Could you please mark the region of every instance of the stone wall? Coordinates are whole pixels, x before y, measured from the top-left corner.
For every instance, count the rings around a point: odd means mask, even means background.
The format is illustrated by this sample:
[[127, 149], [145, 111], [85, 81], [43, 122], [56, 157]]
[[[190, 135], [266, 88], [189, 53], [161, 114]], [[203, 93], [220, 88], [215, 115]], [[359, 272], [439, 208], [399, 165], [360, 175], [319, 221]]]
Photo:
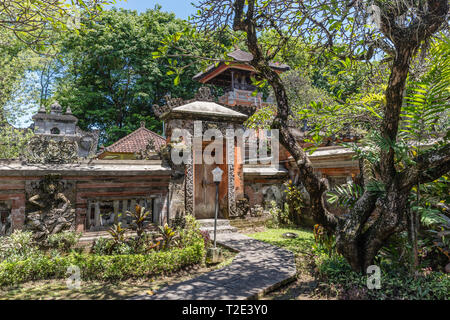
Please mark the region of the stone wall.
[[[144, 204], [143, 199], [150, 203], [157, 223], [167, 222], [167, 206], [165, 206], [168, 190], [171, 170], [162, 166], [160, 161], [95, 161], [61, 165], [27, 165], [17, 161], [2, 161], [0, 165], [0, 209], [9, 208], [12, 227], [14, 229], [21, 229], [25, 227], [28, 218], [27, 214], [38, 212], [39, 206], [44, 207], [41, 203], [45, 194], [42, 190], [42, 183], [47, 177], [52, 176], [58, 181], [58, 199], [75, 212], [75, 219], [74, 228], [78, 231], [85, 231], [88, 224], [88, 209], [91, 208], [91, 213], [95, 216], [95, 203], [112, 203], [113, 210], [119, 201], [122, 205], [115, 210], [124, 209], [123, 204], [127, 200], [127, 209], [133, 209], [133, 204]], [[62, 204], [54, 208], [56, 212], [61, 209]]]

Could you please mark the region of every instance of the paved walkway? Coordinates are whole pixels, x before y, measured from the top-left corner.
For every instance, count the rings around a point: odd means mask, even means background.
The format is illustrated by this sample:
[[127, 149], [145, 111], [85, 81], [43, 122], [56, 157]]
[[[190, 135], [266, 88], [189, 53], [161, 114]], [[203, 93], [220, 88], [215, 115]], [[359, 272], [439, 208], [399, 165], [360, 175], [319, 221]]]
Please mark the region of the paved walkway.
[[190, 280], [169, 286], [157, 292], [152, 296], [138, 296], [133, 299], [140, 300], [230, 300], [256, 299], [261, 295], [295, 279], [296, 271], [294, 253], [237, 233], [217, 235], [218, 243], [233, 250], [239, 251], [231, 264], [222, 269], [211, 272]]

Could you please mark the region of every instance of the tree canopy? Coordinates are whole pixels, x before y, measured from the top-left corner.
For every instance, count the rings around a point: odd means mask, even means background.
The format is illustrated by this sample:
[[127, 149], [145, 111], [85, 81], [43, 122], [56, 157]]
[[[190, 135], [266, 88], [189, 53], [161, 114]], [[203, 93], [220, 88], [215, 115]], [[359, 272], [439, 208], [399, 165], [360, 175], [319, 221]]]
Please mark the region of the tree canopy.
[[[100, 15], [96, 22], [88, 23], [85, 29], [76, 34], [72, 34], [62, 41], [61, 56], [66, 69], [62, 78], [58, 80], [55, 98], [64, 106], [70, 106], [75, 116], [79, 118], [81, 127], [85, 129], [99, 129], [101, 133], [101, 142], [106, 145], [110, 144], [139, 127], [141, 121], [146, 121], [147, 128], [162, 133], [162, 124], [153, 116], [152, 105], [162, 103], [167, 95], [184, 98], [191, 98], [200, 84], [190, 80], [199, 69], [194, 58], [183, 58], [183, 65], [187, 66], [178, 86], [173, 85], [176, 75], [170, 70], [170, 65], [177, 64], [180, 59], [174, 59], [164, 63], [153, 58], [152, 54], [166, 37], [171, 37], [190, 29], [189, 24], [170, 13], [163, 12], [158, 8], [141, 14], [134, 11], [118, 10], [107, 11]], [[190, 40], [185, 40], [178, 44], [186, 50], [192, 52], [198, 48], [191, 45]], [[207, 44], [196, 41], [200, 47]]]
[[[213, 34], [219, 30], [231, 30], [242, 34], [246, 45], [253, 58], [249, 63], [273, 89], [277, 106], [272, 128], [279, 129], [280, 141], [296, 161], [300, 180], [310, 195], [310, 206], [315, 220], [336, 236], [337, 249], [348, 261], [354, 270], [365, 271], [387, 239], [403, 228], [409, 204], [409, 193], [416, 184], [434, 181], [450, 170], [450, 149], [446, 138], [420, 153], [412, 154], [409, 162], [404, 160], [405, 149], [400, 132], [407, 80], [418, 52], [427, 50], [428, 45], [440, 30], [448, 34], [448, 24], [446, 20], [449, 10], [448, 0], [402, 0], [398, 1], [310, 0], [305, 1], [251, 0], [201, 0], [198, 4], [198, 12], [194, 19], [199, 32]], [[314, 134], [319, 141], [318, 130], [328, 127], [328, 122], [332, 122], [335, 114], [341, 117], [346, 114], [353, 124], [366, 123], [373, 132], [372, 141], [376, 151], [376, 159], [369, 165], [362, 164], [361, 184], [365, 189], [347, 215], [337, 216], [330, 213], [325, 206], [323, 197], [328, 187], [326, 180], [317, 177], [307, 154], [295, 137], [291, 128], [286, 126], [293, 112], [286, 85], [269, 64], [278, 54], [288, 50], [292, 41], [304, 41], [315, 46], [314, 54], [328, 61], [340, 63], [349, 68], [360, 61], [366, 61], [370, 68], [376, 67], [381, 70], [378, 85], [374, 90], [365, 92], [366, 96], [361, 102], [353, 100], [357, 95], [343, 100], [336, 94], [338, 104], [323, 105], [309, 113], [310, 108], [306, 107], [303, 113], [306, 119], [319, 115], [318, 120], [326, 118], [328, 113], [327, 122], [319, 121]], [[444, 101], [448, 103], [448, 90], [442, 81], [438, 82], [436, 91], [419, 88], [412, 104], [433, 100], [440, 104]], [[369, 117], [361, 121], [358, 113], [353, 106], [364, 108]], [[262, 35], [269, 30], [278, 34], [270, 41], [263, 41]], [[360, 81], [368, 87], [367, 77]], [[171, 42], [165, 47], [177, 47]], [[337, 125], [346, 125], [341, 120]]]

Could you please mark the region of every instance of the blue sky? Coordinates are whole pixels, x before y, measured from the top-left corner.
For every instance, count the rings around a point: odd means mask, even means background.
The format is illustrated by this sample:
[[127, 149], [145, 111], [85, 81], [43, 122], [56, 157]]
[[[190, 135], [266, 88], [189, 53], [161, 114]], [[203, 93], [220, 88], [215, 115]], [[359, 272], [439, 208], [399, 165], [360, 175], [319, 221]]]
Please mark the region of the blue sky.
[[116, 0], [116, 4], [113, 6], [133, 10], [137, 10], [138, 12], [142, 12], [148, 9], [152, 9], [158, 4], [162, 6], [162, 11], [173, 12], [179, 18], [186, 19], [192, 14], [196, 12], [195, 8], [190, 4], [196, 0], [126, 0], [128, 1], [120, 0]]

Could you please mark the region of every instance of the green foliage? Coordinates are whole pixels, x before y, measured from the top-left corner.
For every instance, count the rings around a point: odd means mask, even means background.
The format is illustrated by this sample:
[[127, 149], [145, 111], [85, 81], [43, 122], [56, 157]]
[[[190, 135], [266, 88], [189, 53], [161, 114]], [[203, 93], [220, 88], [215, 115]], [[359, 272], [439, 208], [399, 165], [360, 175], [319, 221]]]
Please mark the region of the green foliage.
[[431, 66], [426, 74], [419, 81], [411, 81], [408, 86], [407, 94], [405, 98], [406, 103], [402, 109], [402, 137], [406, 140], [413, 142], [413, 148], [420, 153], [421, 146], [419, 144], [428, 139], [437, 137], [440, 132], [448, 130], [450, 123], [448, 108], [448, 102], [450, 98], [450, 38], [443, 34], [441, 38], [432, 42], [430, 52], [426, 59]]
[[120, 221], [119, 223], [112, 226], [108, 231], [108, 232], [111, 236], [114, 242], [114, 243], [119, 244], [125, 241], [125, 234], [127, 230], [124, 228], [122, 228]]
[[338, 296], [343, 299], [395, 300], [446, 300], [450, 299], [450, 295], [448, 289], [450, 286], [450, 276], [442, 273], [437, 272], [425, 273], [417, 277], [413, 277], [403, 269], [397, 269], [385, 266], [381, 266], [381, 289], [367, 290], [367, 275], [354, 272], [342, 256], [326, 257], [323, 256], [315, 260], [318, 266], [321, 281], [326, 283], [328, 288], [332, 286], [337, 289]]
[[199, 223], [195, 218], [194, 216], [190, 215], [186, 215], [185, 218], [185, 223], [183, 228], [178, 228], [176, 229], [179, 234], [179, 243], [182, 247], [186, 246], [190, 243], [194, 242], [198, 240], [203, 239], [203, 237], [200, 231], [200, 227]]
[[[67, 69], [65, 75], [59, 80], [55, 97], [63, 106], [70, 106], [75, 116], [79, 117], [79, 124], [82, 129], [91, 129], [95, 128], [100, 130], [100, 142], [107, 146], [138, 128], [141, 121], [145, 121], [148, 129], [162, 133], [162, 124], [153, 115], [152, 104], [164, 104], [166, 95], [187, 99], [193, 96], [200, 84], [191, 79], [198, 71], [194, 58], [174, 58], [172, 64], [186, 64], [183, 77], [179, 78], [180, 85], [173, 86], [173, 75], [167, 73], [172, 69], [171, 65], [153, 57], [151, 53], [157, 50], [165, 38], [189, 29], [188, 23], [177, 18], [172, 14], [155, 9], [139, 14], [135, 11], [113, 10], [102, 13], [95, 23], [87, 23], [86, 28], [75, 34], [68, 35], [62, 42], [62, 59]], [[189, 51], [194, 51], [191, 39], [181, 39], [176, 44]]]
[[293, 225], [292, 221], [290, 219], [290, 214], [289, 205], [288, 203], [284, 203], [284, 205], [283, 209], [279, 208], [276, 202], [272, 200], [270, 204], [269, 215], [270, 213], [271, 219], [267, 221], [267, 226], [273, 228], [279, 228], [285, 226]]
[[0, 29], [2, 33], [7, 30], [13, 32], [15, 37], [36, 51], [45, 52], [49, 45], [55, 42], [55, 34], [62, 33], [69, 31], [77, 31], [84, 26], [84, 22], [92, 20], [101, 11], [103, 6], [107, 4], [115, 3], [115, 0], [95, 0], [87, 1], [83, 0], [71, 1], [58, 0], [56, 1], [36, 0], [30, 1], [9, 0], [3, 2], [0, 11]]
[[294, 183], [290, 180], [284, 184], [284, 192], [286, 196], [286, 201], [288, 205], [289, 211], [289, 219], [292, 224], [299, 224], [301, 217], [302, 211], [305, 207], [305, 203], [304, 198], [302, 191], [300, 187], [293, 184]]
[[15, 261], [25, 259], [36, 254], [38, 250], [34, 241], [32, 232], [27, 232], [16, 230], [9, 236], [0, 237], [0, 261]]
[[34, 135], [32, 131], [28, 129], [21, 130], [13, 127], [6, 123], [3, 123], [3, 126], [0, 122], [0, 159], [15, 159], [19, 158], [23, 151], [26, 147], [28, 143]]
[[314, 227], [314, 240], [315, 244], [313, 246], [314, 249], [318, 252], [324, 253], [330, 257], [336, 254], [336, 240], [334, 235], [329, 233], [321, 226], [317, 224]]
[[87, 280], [122, 280], [130, 278], [138, 278], [147, 277], [174, 272], [186, 266], [201, 262], [205, 253], [203, 242], [200, 240], [183, 249], [173, 249], [169, 251], [151, 252], [147, 254], [121, 255], [112, 255], [108, 256], [102, 255], [71, 253], [67, 256], [53, 257], [41, 254], [20, 261], [12, 262], [5, 261], [0, 263], [0, 286], [9, 286], [24, 282], [35, 280], [41, 280], [54, 278], [63, 279], [67, 278], [67, 270], [69, 266], [78, 266], [81, 271], [81, 278]]
[[132, 218], [132, 223], [135, 227], [138, 239], [141, 238], [144, 232], [145, 222], [146, 219], [150, 216], [151, 212], [149, 211], [145, 211], [145, 208], [140, 206], [141, 205], [135, 205], [135, 210], [131, 212], [127, 210], [127, 215], [131, 216]]
[[48, 236], [46, 245], [51, 249], [56, 249], [61, 252], [69, 252], [75, 247], [79, 240], [82, 234], [80, 233], [69, 231], [64, 231], [59, 233], [58, 233]]
[[[137, 250], [134, 249], [137, 247], [126, 242], [117, 242], [112, 239], [104, 238], [100, 238], [95, 240], [93, 244], [91, 249], [92, 253], [100, 255], [115, 255], [134, 254]], [[138, 248], [142, 247], [142, 241], [140, 245]]]
[[162, 238], [161, 249], [164, 250], [168, 250], [172, 245], [174, 241], [177, 237], [176, 233], [172, 228], [168, 226], [168, 224], [163, 225], [165, 226], [161, 226], [159, 227]]
[[348, 208], [352, 208], [363, 194], [364, 190], [362, 187], [355, 183], [346, 184], [334, 187], [332, 191], [327, 192], [327, 199], [330, 204], [336, 204], [342, 207]]

